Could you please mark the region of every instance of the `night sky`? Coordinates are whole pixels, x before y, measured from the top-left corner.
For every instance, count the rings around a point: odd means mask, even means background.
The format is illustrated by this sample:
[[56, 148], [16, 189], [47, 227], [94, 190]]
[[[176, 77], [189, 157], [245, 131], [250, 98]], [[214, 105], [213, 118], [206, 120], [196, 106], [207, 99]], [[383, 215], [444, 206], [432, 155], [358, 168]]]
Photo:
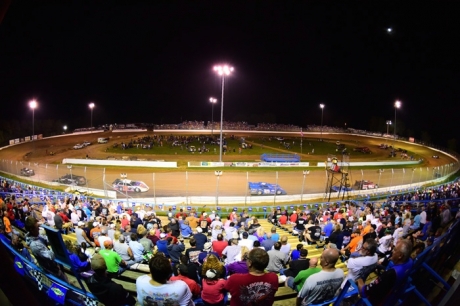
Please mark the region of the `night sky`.
[[[96, 104], [93, 114], [93, 125], [118, 122], [178, 123], [185, 120], [211, 120], [210, 95], [220, 99], [220, 80], [211, 68], [217, 63], [230, 63], [235, 69], [234, 74], [227, 79], [224, 104], [224, 119], [236, 121], [290, 123], [303, 126], [321, 123], [320, 103], [324, 103], [324, 125], [386, 131], [385, 120], [395, 120], [394, 100], [402, 100], [402, 108], [397, 111], [397, 121], [406, 136], [420, 138], [427, 133], [445, 147], [448, 139], [456, 137], [460, 75], [459, 59], [459, 3], [434, 1], [339, 1], [220, 1], [145, 1], [141, 2], [97, 1], [84, 5], [77, 1], [12, 1], [0, 25], [0, 99], [4, 114], [21, 119], [32, 118], [27, 102], [35, 97], [40, 105], [35, 112], [35, 120], [60, 119], [71, 128], [90, 126], [90, 101]], [[214, 120], [220, 118], [220, 103], [214, 107]]]

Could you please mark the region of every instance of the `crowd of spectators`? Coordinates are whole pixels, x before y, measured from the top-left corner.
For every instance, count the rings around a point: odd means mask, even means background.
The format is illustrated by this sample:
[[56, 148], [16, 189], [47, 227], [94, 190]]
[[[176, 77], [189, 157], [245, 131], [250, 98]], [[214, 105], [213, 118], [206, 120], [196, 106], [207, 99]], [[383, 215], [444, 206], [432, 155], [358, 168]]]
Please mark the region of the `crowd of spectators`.
[[[360, 207], [351, 203], [338, 204], [316, 211], [305, 210], [287, 211], [273, 210], [267, 219], [275, 225], [292, 224], [299, 237], [299, 244], [291, 246], [287, 235], [279, 235], [276, 225], [266, 232], [256, 217], [252, 217], [244, 210], [240, 213], [233, 211], [227, 216], [220, 216], [214, 212], [182, 211], [168, 211], [168, 219], [162, 221], [152, 210], [140, 208], [134, 212], [123, 208], [121, 204], [82, 201], [77, 198], [48, 203], [42, 208], [24, 201], [19, 204], [13, 196], [0, 203], [2, 215], [1, 229], [18, 247], [27, 258], [33, 257], [44, 270], [68, 282], [64, 269], [54, 262], [54, 254], [47, 246], [46, 235], [39, 229], [41, 224], [53, 225], [63, 232], [76, 236], [76, 243], [66, 242], [67, 251], [75, 269], [81, 272], [93, 271], [87, 281], [89, 289], [102, 301], [107, 303], [131, 305], [136, 301], [123, 289], [112, 281], [128, 269], [133, 269], [145, 262], [149, 273], [137, 279], [137, 298], [140, 303], [153, 303], [160, 298], [190, 306], [194, 301], [209, 305], [224, 305], [230, 292], [232, 306], [246, 304], [262, 299], [271, 305], [281, 280], [298, 293], [297, 305], [306, 305], [332, 298], [348, 278], [358, 283], [362, 294], [372, 301], [390, 292], [399, 278], [400, 271], [409, 269], [413, 259], [437, 238], [453, 217], [449, 203], [445, 202], [441, 205], [392, 205], [391, 199], [383, 205], [367, 205]], [[420, 191], [418, 196], [424, 198], [438, 194], [455, 195], [458, 187], [457, 183]], [[27, 229], [27, 247], [20, 247], [11, 224]], [[308, 258], [307, 243], [325, 249], [319, 258]], [[377, 282], [372, 285], [363, 284], [368, 275], [376, 270], [379, 274]], [[335, 267], [338, 260], [346, 261], [348, 276]], [[433, 210], [439, 211], [440, 223], [435, 225], [433, 217], [438, 215]], [[116, 290], [118, 294], [108, 295], [106, 290]], [[264, 289], [255, 284], [264, 283]], [[70, 224], [67, 229], [61, 224]], [[405, 199], [415, 197], [408, 194]], [[190, 247], [186, 248], [186, 238]]]

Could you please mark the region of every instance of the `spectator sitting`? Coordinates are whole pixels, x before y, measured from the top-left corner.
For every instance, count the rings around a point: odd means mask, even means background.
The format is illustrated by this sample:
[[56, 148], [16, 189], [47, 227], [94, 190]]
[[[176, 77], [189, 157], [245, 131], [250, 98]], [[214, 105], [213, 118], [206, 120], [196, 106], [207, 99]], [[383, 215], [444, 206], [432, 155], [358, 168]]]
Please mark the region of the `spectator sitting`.
[[280, 240], [281, 244], [281, 251], [286, 254], [286, 255], [289, 260], [289, 255], [291, 250], [291, 246], [288, 242], [288, 237], [285, 235], [283, 235]]
[[226, 272], [225, 268], [224, 266], [216, 256], [212, 254], [209, 254], [205, 261], [203, 263], [200, 275], [204, 278], [206, 277], [206, 272], [210, 269], [214, 269], [217, 273], [217, 277], [220, 278], [225, 276]]
[[265, 238], [262, 242], [261, 244], [267, 252], [272, 249], [276, 241], [272, 240], [271, 237], [272, 236], [271, 231], [270, 233], [266, 233], [264, 236]]
[[168, 244], [167, 237], [165, 233], [161, 233], [160, 235], [160, 239], [161, 240], [157, 241], [157, 250], [158, 252], [162, 252], [167, 257], [169, 257], [168, 248], [167, 249]]
[[308, 277], [298, 295], [297, 305], [301, 305], [304, 306], [328, 300], [333, 298], [340, 287], [344, 277], [344, 273], [342, 269], [336, 269], [335, 266], [339, 257], [339, 253], [337, 249], [330, 249], [330, 248], [323, 251], [320, 260], [322, 271]]
[[233, 263], [226, 265], [227, 276], [237, 273], [243, 273], [241, 274], [249, 273], [249, 270], [247, 264], [247, 260], [249, 252], [249, 250], [245, 247], [243, 247], [242, 250], [241, 260], [233, 262]]
[[303, 247], [303, 244], [297, 244], [296, 249], [297, 250], [292, 251], [291, 256], [291, 260], [296, 260], [300, 258], [300, 251]]
[[299, 252], [299, 258], [295, 260], [291, 260], [289, 264], [289, 269], [287, 269], [283, 270], [283, 274], [288, 277], [292, 277], [294, 278], [297, 276], [299, 272], [303, 270], [308, 269], [310, 261], [311, 260], [307, 258], [308, 254], [308, 250], [303, 248], [301, 248]]
[[204, 273], [204, 277], [202, 283], [203, 289], [201, 295], [203, 301], [205, 306], [217, 305], [218, 306], [226, 306], [226, 295], [225, 286], [227, 281], [219, 277], [218, 272], [214, 269], [209, 269]]
[[204, 261], [207, 256], [211, 254], [215, 255], [218, 258], [220, 258], [217, 252], [212, 251], [212, 243], [210, 242], [206, 242], [203, 249], [203, 252], [200, 253], [198, 257], [200, 264], [203, 264]]
[[225, 264], [227, 264], [227, 265], [232, 263], [235, 261], [235, 257], [239, 254], [241, 250], [241, 246], [238, 245], [238, 240], [236, 239], [230, 239], [230, 245], [225, 248], [222, 252], [222, 253], [225, 258]]
[[119, 231], [114, 234], [114, 238], [119, 238], [114, 241], [113, 246], [113, 250], [120, 255], [121, 259], [125, 261], [128, 268], [135, 263], [136, 263], [134, 260], [134, 256], [131, 249], [127, 243], [125, 243], [125, 239], [123, 235], [121, 235]]
[[[269, 262], [269, 257], [266, 251], [259, 248], [255, 248], [249, 252], [247, 262], [249, 273], [247, 274], [233, 274], [227, 281], [225, 288], [232, 296], [230, 306], [251, 305], [256, 305], [258, 302], [263, 301], [264, 305], [273, 305], [275, 293], [278, 289], [278, 276], [274, 273], [265, 273], [265, 270]], [[254, 290], [247, 290], [252, 287]]]
[[152, 240], [151, 240], [146, 237], [147, 231], [147, 229], [142, 225], [140, 225], [137, 230], [138, 237], [140, 238], [139, 241], [139, 242], [144, 248], [144, 253], [152, 253], [154, 245], [153, 244]]
[[74, 246], [69, 240], [65, 240], [65, 242], [64, 242], [68, 252], [69, 258], [75, 271], [79, 272], [88, 271], [90, 268], [90, 263], [87, 257], [85, 261], [80, 260], [80, 258], [77, 254], [77, 249], [80, 250], [80, 246]]
[[189, 241], [191, 247], [186, 250], [186, 255], [189, 259], [190, 263], [192, 263], [196, 265], [198, 265], [200, 264], [198, 259], [201, 252], [201, 249], [198, 249], [196, 246], [196, 240], [192, 237]]
[[104, 249], [104, 242], [107, 241], [107, 240], [112, 242], [112, 241], [108, 236], [108, 232], [107, 228], [102, 228], [104, 229], [101, 229], [99, 237], [97, 238], [98, 242], [99, 246], [100, 244], [101, 249]]
[[269, 262], [267, 266], [267, 271], [271, 272], [278, 273], [286, 266], [288, 260], [288, 256], [286, 256], [286, 254], [280, 250], [281, 248], [281, 242], [276, 242], [272, 250], [268, 251], [269, 258]]
[[123, 287], [122, 285], [116, 283], [109, 278], [106, 274], [107, 267], [104, 258], [99, 254], [95, 254], [91, 261], [91, 268], [95, 273], [89, 278], [86, 281], [88, 288], [96, 297], [98, 300], [106, 305], [124, 306], [127, 305], [135, 305], [136, 301]]
[[[198, 272], [198, 267], [196, 264], [189, 262], [189, 257], [188, 259], [187, 255], [181, 255], [180, 260], [180, 264], [183, 265], [187, 266], [187, 277], [193, 280], [198, 284], [200, 284], [201, 281], [200, 280]], [[178, 272], [176, 269], [174, 272], [174, 275], [178, 276]]]
[[142, 244], [138, 242], [138, 237], [136, 233], [131, 233], [130, 238], [131, 236], [131, 240], [128, 244], [130, 248], [132, 251], [134, 257], [134, 261], [137, 263], [141, 262], [143, 259], [144, 252], [144, 248]]
[[172, 263], [175, 264], [179, 264], [180, 260], [180, 257], [185, 249], [185, 248], [182, 237], [177, 243], [172, 242], [175, 241], [170, 237], [167, 238], [168, 244], [167, 248]]
[[298, 292], [301, 290], [305, 282], [308, 278], [310, 276], [321, 271], [321, 268], [317, 267], [318, 262], [318, 258], [312, 258], [309, 260], [309, 264], [308, 269], [302, 270], [295, 277], [295, 278], [287, 276], [285, 283], [286, 286], [291, 288]]
[[180, 280], [186, 283], [190, 290], [193, 296], [193, 298], [197, 298], [200, 294], [201, 290], [200, 286], [192, 279], [188, 277], [188, 267], [183, 264], [179, 264], [176, 266], [176, 270], [178, 274], [177, 276], [171, 276], [170, 281]]
[[186, 239], [188, 239], [190, 238], [192, 234], [192, 230], [190, 226], [189, 227], [189, 222], [190, 221], [186, 220], [180, 225], [180, 228], [181, 236]]
[[158, 253], [150, 259], [149, 266], [150, 274], [138, 277], [136, 281], [137, 295], [138, 303], [142, 305], [153, 305], [156, 301], [161, 300], [172, 305], [193, 305], [192, 294], [186, 283], [180, 280], [169, 281], [172, 274], [172, 267], [169, 260], [162, 253]]
[[212, 248], [218, 255], [220, 259], [222, 256], [222, 251], [228, 246], [228, 242], [223, 239], [223, 235], [222, 234], [218, 234], [217, 236], [217, 240], [212, 242]]
[[203, 250], [204, 246], [204, 244], [208, 241], [207, 236], [202, 233], [203, 231], [201, 227], [197, 227], [196, 229], [196, 233], [193, 236], [196, 242], [196, 247], [201, 250]]
[[99, 253], [104, 259], [106, 263], [107, 267], [107, 272], [110, 277], [118, 277], [124, 270], [125, 272], [125, 267], [127, 266], [125, 261], [121, 259], [120, 255], [114, 251], [113, 250], [113, 245], [111, 241], [107, 240], [104, 243], [104, 245], [105, 249], [100, 250]]

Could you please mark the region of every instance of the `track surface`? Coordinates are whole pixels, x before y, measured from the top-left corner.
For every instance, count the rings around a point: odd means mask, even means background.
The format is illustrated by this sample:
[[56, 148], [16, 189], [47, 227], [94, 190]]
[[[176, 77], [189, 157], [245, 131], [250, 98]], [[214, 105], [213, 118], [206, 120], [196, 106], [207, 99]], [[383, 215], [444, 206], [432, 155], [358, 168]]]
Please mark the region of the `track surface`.
[[[309, 168], [310, 174], [305, 177], [305, 183], [302, 188], [304, 177], [301, 170], [278, 171], [278, 179], [274, 170], [253, 171], [249, 168], [241, 170], [225, 169], [218, 183], [213, 169], [181, 169], [173, 170], [138, 168], [110, 167], [105, 169], [107, 189], [116, 178], [120, 178], [120, 173], [128, 173], [128, 178], [145, 182], [151, 187], [147, 193], [130, 194], [131, 197], [192, 196], [215, 196], [218, 188], [220, 196], [247, 196], [247, 181], [277, 183], [290, 194], [311, 193], [321, 193], [325, 191], [327, 174], [324, 169]], [[87, 154], [90, 158], [105, 159], [109, 156], [120, 158], [131, 154], [116, 154], [104, 151], [113, 143], [128, 142], [136, 136], [161, 134], [157, 132], [136, 132], [116, 133], [106, 132], [44, 139], [29, 143], [13, 146], [0, 151], [1, 169], [8, 172], [19, 174], [19, 169], [26, 166], [36, 170], [36, 178], [49, 181], [69, 172], [66, 166], [59, 163], [65, 158], [84, 158]], [[415, 183], [433, 178], [435, 172], [447, 173], [447, 164], [456, 163], [454, 159], [428, 148], [400, 142], [396, 142], [396, 147], [406, 149], [416, 156], [423, 158], [423, 163], [413, 168], [386, 169], [381, 175], [377, 170], [349, 170], [350, 181], [365, 179], [377, 183], [382, 187]], [[322, 134], [324, 141], [335, 141], [369, 147], [375, 153], [369, 156], [350, 156], [350, 161], [390, 161], [387, 150], [377, 149], [377, 145], [386, 141], [380, 138], [361, 137], [343, 134], [337, 135]], [[104, 189], [102, 168], [89, 168], [73, 166], [72, 175], [85, 175], [90, 188]], [[208, 152], [208, 155], [149, 155], [144, 157], [150, 160], [181, 161], [218, 161], [218, 156]], [[260, 156], [232, 154], [223, 156], [223, 161], [256, 161]], [[302, 161], [310, 161], [312, 165], [325, 160], [326, 156], [302, 154]], [[73, 145], [87, 140], [94, 144], [81, 150], [72, 150]], [[195, 131], [169, 131], [163, 134], [197, 135]], [[109, 144], [97, 144], [97, 137], [111, 137]], [[281, 136], [292, 137], [292, 135], [274, 132], [272, 136]], [[433, 159], [432, 155], [439, 155], [441, 159]], [[401, 161], [398, 156], [391, 161]], [[125, 198], [124, 194], [118, 194], [119, 198]], [[316, 136], [308, 135], [303, 137], [313, 138]], [[27, 152], [34, 152], [26, 157]], [[246, 135], [242, 132], [237, 135]], [[49, 152], [55, 153], [52, 157]], [[9, 164], [6, 160], [14, 162]]]

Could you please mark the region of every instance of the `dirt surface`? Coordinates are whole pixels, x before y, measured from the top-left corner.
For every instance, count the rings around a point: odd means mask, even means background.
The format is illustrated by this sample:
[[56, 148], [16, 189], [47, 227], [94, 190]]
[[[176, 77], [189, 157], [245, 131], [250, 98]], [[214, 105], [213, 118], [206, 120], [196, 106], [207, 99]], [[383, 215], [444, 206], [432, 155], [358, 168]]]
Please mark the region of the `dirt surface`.
[[[0, 158], [4, 160], [16, 161], [31, 165], [60, 164], [64, 158], [84, 158], [105, 159], [109, 156], [119, 159], [123, 156], [130, 156], [129, 152], [117, 153], [105, 150], [114, 143], [128, 142], [137, 136], [159, 134], [158, 132], [126, 133], [103, 132], [99, 133], [49, 138], [10, 147], [0, 151]], [[155, 189], [143, 194], [133, 195], [139, 197], [152, 197], [154, 191], [156, 196], [211, 196], [216, 194], [216, 178], [214, 174], [214, 169], [198, 169], [191, 180], [184, 172], [192, 169], [165, 169], [109, 167], [106, 170], [106, 182], [110, 184], [114, 179], [119, 178], [121, 172], [129, 172], [129, 178], [145, 181], [150, 187], [154, 184]], [[353, 171], [353, 181], [362, 178], [379, 182], [381, 186], [413, 183], [429, 179], [433, 168], [454, 162], [451, 158], [438, 152], [425, 147], [400, 142], [396, 142], [396, 147], [410, 151], [417, 159], [422, 158], [423, 162], [415, 167], [411, 174], [400, 171], [390, 172], [379, 174], [374, 170], [367, 171], [365, 177], [360, 170]], [[277, 182], [290, 194], [300, 194], [303, 182], [302, 168], [289, 171], [279, 171], [279, 178], [275, 179], [274, 171], [269, 169], [248, 173], [253, 170], [249, 168], [247, 176], [244, 171], [226, 168], [220, 182], [219, 189], [219, 194], [223, 196], [245, 196], [247, 191], [247, 181], [264, 181], [273, 183]], [[399, 156], [392, 159], [388, 157], [389, 151], [376, 148], [380, 143], [384, 143], [385, 139], [362, 137], [347, 135], [331, 135], [323, 134], [324, 141], [334, 142], [338, 140], [347, 145], [366, 146], [372, 149], [373, 154], [365, 155], [350, 155], [350, 161], [400, 161]], [[184, 162], [189, 161], [218, 161], [218, 154], [171, 155], [157, 154], [137, 156], [151, 160], [159, 160]], [[310, 193], [323, 192], [326, 184], [324, 168], [317, 171], [312, 171], [305, 180], [304, 193]], [[231, 153], [223, 156], [223, 161], [259, 161], [260, 157], [256, 155], [241, 155], [237, 153]], [[94, 181], [90, 188], [102, 188], [101, 173], [96, 168], [86, 173], [88, 181]], [[319, 161], [324, 161], [327, 156], [302, 154], [301, 159], [314, 165]], [[84, 141], [89, 141], [93, 144], [81, 150], [72, 150], [73, 145]], [[110, 142], [106, 144], [97, 144], [97, 137], [110, 137]], [[197, 135], [190, 131], [167, 131], [167, 136], [173, 133]], [[57, 175], [53, 172], [41, 180], [52, 180]], [[151, 174], [155, 172], [163, 172], [152, 182]], [[273, 133], [273, 136], [283, 136], [293, 138], [291, 134]], [[84, 174], [75, 167], [74, 174], [82, 175]], [[431, 155], [439, 155], [440, 159], [434, 159]], [[279, 151], [293, 153], [276, 148], [272, 148]], [[243, 132], [235, 136], [245, 136]]]

